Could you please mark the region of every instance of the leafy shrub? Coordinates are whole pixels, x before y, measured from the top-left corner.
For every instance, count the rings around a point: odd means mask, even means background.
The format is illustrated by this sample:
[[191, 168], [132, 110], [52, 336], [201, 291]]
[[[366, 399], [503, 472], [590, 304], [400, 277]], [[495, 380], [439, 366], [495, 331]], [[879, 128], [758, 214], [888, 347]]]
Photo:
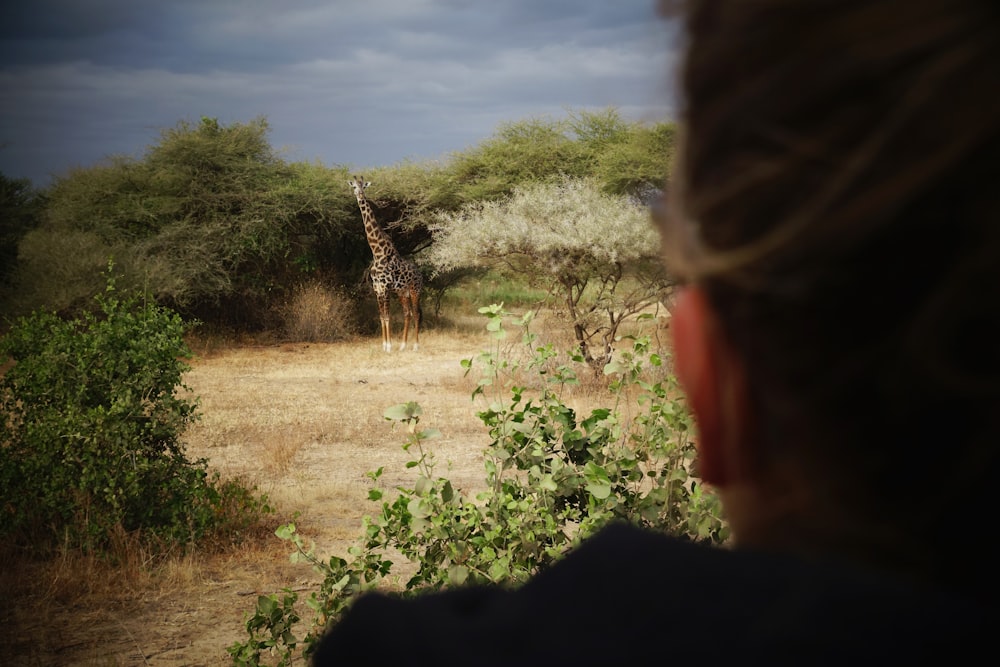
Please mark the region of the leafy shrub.
[[182, 396], [182, 374], [189, 368], [182, 360], [191, 356], [182, 337], [185, 326], [178, 315], [135, 296], [121, 296], [109, 276], [104, 293], [95, 298], [99, 310], [68, 322], [46, 312], [21, 318], [0, 342], [0, 355], [15, 362], [0, 379], [0, 536], [27, 544], [42, 545], [59, 540], [87, 549], [104, 549], [115, 530], [140, 531], [170, 543], [187, 542], [219, 530], [241, 531], [270, 508], [249, 490], [209, 472], [205, 460], [188, 461], [178, 438], [196, 416], [196, 403]]
[[[408, 428], [404, 449], [414, 455], [406, 467], [416, 469], [416, 481], [388, 500], [376, 484], [368, 497], [381, 505], [379, 513], [364, 519], [361, 543], [348, 549], [349, 560], [334, 556], [325, 561], [314, 555], [291, 525], [281, 527], [276, 535], [295, 544], [293, 558], [308, 561], [325, 579], [305, 601], [315, 615], [301, 642], [295, 632], [300, 616], [295, 610], [298, 594], [286, 589], [282, 595], [261, 596], [246, 624], [249, 639], [228, 648], [237, 665], [258, 665], [265, 654], [276, 655], [281, 665], [289, 664], [301, 644], [307, 655], [328, 623], [335, 622], [359, 593], [377, 587], [392, 571], [394, 563], [387, 554], [397, 551], [418, 567], [405, 584], [404, 595], [464, 584], [518, 585], [551, 563], [612, 520], [621, 520], [696, 540], [720, 543], [729, 537], [717, 500], [691, 472], [695, 449], [689, 438], [691, 423], [670, 377], [652, 382], [663, 361], [650, 351], [648, 339], [634, 338], [632, 349], [607, 366], [615, 407], [595, 409], [583, 419], [560, 398], [563, 387], [577, 383], [575, 368], [585, 363], [577, 352], [565, 364], [550, 346], [540, 346], [526, 327], [522, 340], [529, 353], [523, 363], [501, 354], [500, 341], [507, 335], [501, 306], [481, 308], [498, 343], [495, 349], [462, 363], [469, 370], [478, 365], [485, 369], [473, 396], [485, 398], [486, 408], [477, 413], [491, 435], [485, 463], [487, 490], [471, 499], [434, 471], [434, 458], [426, 444], [440, 434], [434, 429], [420, 428], [421, 408], [413, 402], [386, 409], [385, 417]], [[513, 386], [508, 397], [502, 397], [500, 387], [515, 376], [532, 376], [534, 386]], [[367, 474], [377, 484], [383, 473], [381, 468]]]
[[297, 287], [282, 310], [285, 334], [294, 341], [309, 342], [326, 342], [343, 339], [356, 333], [355, 308], [350, 298], [341, 290], [327, 286], [318, 281], [309, 281]]

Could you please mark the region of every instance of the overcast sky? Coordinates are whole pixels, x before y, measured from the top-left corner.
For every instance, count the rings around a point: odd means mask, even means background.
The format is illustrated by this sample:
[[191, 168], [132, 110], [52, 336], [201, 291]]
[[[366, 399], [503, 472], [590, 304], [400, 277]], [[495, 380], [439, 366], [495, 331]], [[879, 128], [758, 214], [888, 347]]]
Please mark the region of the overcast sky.
[[208, 115], [226, 123], [266, 116], [271, 126], [270, 142], [290, 161], [311, 161], [359, 168], [446, 157], [490, 137], [500, 122], [615, 106], [629, 120], [657, 121], [674, 116], [669, 74], [674, 38], [655, 13], [655, 0], [30, 0], [5, 3], [0, 13], [0, 171], [11, 178], [27, 177], [41, 187], [74, 166], [92, 166], [113, 153], [140, 157], [164, 128]]

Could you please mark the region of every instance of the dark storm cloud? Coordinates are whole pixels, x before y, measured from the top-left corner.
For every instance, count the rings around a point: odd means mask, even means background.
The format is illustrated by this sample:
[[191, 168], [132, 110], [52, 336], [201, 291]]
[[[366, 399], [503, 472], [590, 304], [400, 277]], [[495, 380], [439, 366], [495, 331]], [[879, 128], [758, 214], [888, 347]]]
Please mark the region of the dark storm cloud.
[[40, 183], [74, 165], [90, 165], [110, 154], [138, 155], [157, 138], [158, 131], [181, 120], [213, 115], [224, 122], [243, 121], [262, 115], [270, 119], [272, 144], [289, 147], [288, 158], [367, 166], [440, 156], [476, 143], [490, 135], [499, 122], [540, 115], [561, 115], [565, 110], [616, 106], [630, 119], [662, 119], [669, 106], [666, 81], [668, 41], [664, 24], [654, 17], [653, 1], [540, 0], [370, 0], [366, 2], [173, 0], [36, 0], [2, 12], [0, 41], [0, 171], [11, 176], [27, 176]]

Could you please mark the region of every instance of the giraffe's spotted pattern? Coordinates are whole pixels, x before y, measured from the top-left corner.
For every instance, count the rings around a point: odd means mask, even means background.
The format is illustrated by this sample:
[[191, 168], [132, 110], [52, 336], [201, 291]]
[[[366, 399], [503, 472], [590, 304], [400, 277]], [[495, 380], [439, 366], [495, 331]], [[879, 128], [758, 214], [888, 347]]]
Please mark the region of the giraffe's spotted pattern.
[[371, 269], [371, 278], [379, 309], [384, 351], [391, 351], [391, 338], [389, 314], [389, 293], [395, 293], [400, 300], [404, 313], [403, 341], [400, 349], [405, 349], [411, 324], [414, 335], [414, 350], [419, 346], [419, 298], [423, 281], [422, 276], [414, 263], [400, 256], [388, 235], [377, 223], [373, 209], [363, 193], [368, 184], [360, 176], [349, 182], [357, 199], [364, 223], [367, 239], [372, 251], [374, 260]]

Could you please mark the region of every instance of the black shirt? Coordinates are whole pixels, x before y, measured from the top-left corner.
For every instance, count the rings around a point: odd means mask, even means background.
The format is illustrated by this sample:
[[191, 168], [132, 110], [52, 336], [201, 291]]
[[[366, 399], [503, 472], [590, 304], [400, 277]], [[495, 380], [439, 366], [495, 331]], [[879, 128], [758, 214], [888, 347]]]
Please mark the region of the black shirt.
[[948, 592], [923, 590], [894, 579], [831, 565], [818, 565], [783, 556], [700, 546], [622, 525], [607, 528], [517, 590], [481, 587], [456, 589], [405, 599], [376, 594], [363, 595], [320, 642], [314, 665], [391, 665], [395, 667], [469, 665], [712, 665], [721, 664], [756, 665], [951, 664], [991, 646], [985, 609]]

